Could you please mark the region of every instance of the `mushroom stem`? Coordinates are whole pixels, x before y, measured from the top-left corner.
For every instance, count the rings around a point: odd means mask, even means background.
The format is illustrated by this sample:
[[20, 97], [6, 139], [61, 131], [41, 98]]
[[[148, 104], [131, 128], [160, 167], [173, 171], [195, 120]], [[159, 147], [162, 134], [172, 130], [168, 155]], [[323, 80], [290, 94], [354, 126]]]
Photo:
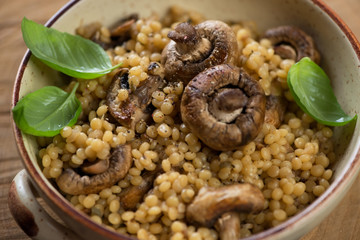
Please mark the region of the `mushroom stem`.
[[235, 212], [230, 212], [222, 215], [218, 220], [215, 225], [215, 227], [219, 233], [220, 240], [237, 240], [241, 238], [240, 227], [241, 222], [240, 218], [239, 213]]
[[230, 212], [244, 212], [248, 213], [261, 211], [264, 207], [265, 200], [263, 194], [258, 188], [251, 184], [244, 183], [242, 184], [235, 184], [217, 188], [203, 187], [199, 192], [192, 203], [188, 206], [186, 214], [187, 220], [190, 222], [199, 224], [203, 226], [209, 227], [213, 226], [216, 221], [222, 214]]
[[115, 148], [110, 157], [110, 164], [108, 169], [103, 173], [91, 176], [81, 176], [77, 173], [71, 168], [65, 169], [61, 175], [56, 179], [57, 184], [62, 191], [69, 194], [73, 195], [86, 194], [96, 193], [106, 188], [111, 186], [120, 180], [125, 177], [132, 163], [131, 149], [131, 145], [127, 144], [128, 145], [122, 145]]

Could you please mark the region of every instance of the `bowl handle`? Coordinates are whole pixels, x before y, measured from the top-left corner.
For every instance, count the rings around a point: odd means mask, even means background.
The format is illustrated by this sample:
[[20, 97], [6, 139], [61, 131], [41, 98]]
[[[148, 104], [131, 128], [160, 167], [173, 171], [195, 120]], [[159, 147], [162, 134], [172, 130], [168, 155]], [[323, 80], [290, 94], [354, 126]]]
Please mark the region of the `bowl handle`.
[[81, 238], [63, 225], [52, 218], [38, 202], [37, 199], [38, 194], [33, 186], [25, 169], [23, 169], [16, 175], [11, 184], [8, 196], [8, 205], [11, 213], [17, 223], [26, 234], [33, 239], [43, 240], [47, 239], [58, 240], [64, 240], [68, 239], [80, 240]]

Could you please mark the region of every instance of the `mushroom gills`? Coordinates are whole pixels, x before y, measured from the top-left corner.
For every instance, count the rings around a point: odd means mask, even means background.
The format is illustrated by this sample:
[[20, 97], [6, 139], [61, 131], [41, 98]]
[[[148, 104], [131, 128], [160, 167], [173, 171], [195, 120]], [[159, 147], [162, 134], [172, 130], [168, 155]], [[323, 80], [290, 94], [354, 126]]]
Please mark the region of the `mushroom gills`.
[[128, 171], [132, 164], [131, 145], [127, 144], [128, 145], [120, 145], [114, 149], [109, 158], [109, 166], [106, 171], [102, 172], [102, 173], [90, 176], [86, 175], [82, 176], [73, 170], [75, 169], [69, 168], [65, 169], [61, 175], [56, 179], [56, 182], [61, 191], [72, 195], [87, 194], [96, 193], [104, 189], [113, 185], [120, 180], [125, 177]]
[[[151, 107], [152, 93], [160, 88], [164, 87], [164, 82], [160, 76], [156, 75], [151, 75], [138, 86], [135, 90], [129, 89], [128, 76], [128, 69], [121, 69], [118, 73], [114, 75], [112, 82], [107, 93], [106, 100], [106, 104], [108, 105], [110, 114], [121, 124], [134, 130], [136, 124], [141, 120], [147, 121], [151, 116], [152, 109]], [[126, 89], [129, 95], [127, 99], [123, 101], [119, 101], [117, 96], [120, 89]]]

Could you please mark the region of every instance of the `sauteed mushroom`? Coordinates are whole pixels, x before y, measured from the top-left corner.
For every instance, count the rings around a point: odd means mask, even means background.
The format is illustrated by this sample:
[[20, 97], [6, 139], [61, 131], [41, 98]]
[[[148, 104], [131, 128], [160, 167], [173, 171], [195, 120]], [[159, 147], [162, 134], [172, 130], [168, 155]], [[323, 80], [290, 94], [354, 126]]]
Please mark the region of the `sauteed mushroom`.
[[196, 75], [209, 67], [225, 63], [235, 63], [237, 57], [238, 47], [234, 32], [232, 30], [228, 25], [220, 21], [209, 20], [199, 24], [194, 27], [188, 23], [181, 23], [177, 25], [174, 31], [169, 32], [168, 37], [172, 39], [163, 52], [162, 60], [165, 70], [165, 78], [171, 81], [182, 80], [186, 84]]
[[227, 212], [229, 213], [224, 213], [218, 220], [215, 225], [215, 227], [219, 233], [220, 236], [219, 236], [221, 240], [236, 240], [240, 239], [241, 235], [240, 231], [241, 227], [241, 222], [240, 218], [239, 213], [235, 212]]
[[266, 97], [266, 101], [265, 122], [271, 124], [277, 128], [280, 126], [283, 120], [287, 104], [286, 100], [281, 96], [270, 95]]
[[[106, 102], [109, 107], [109, 112], [119, 123], [128, 127], [134, 129], [137, 122], [138, 122], [142, 119], [146, 121], [151, 116], [151, 112], [150, 106], [152, 93], [160, 88], [164, 84], [160, 76], [150, 75], [146, 80], [142, 81], [138, 87], [134, 90], [129, 89], [128, 78], [128, 69], [123, 69], [114, 76], [106, 97]], [[118, 94], [120, 89], [126, 89], [129, 95], [127, 99], [123, 101], [118, 101]]]
[[251, 184], [245, 183], [236, 184], [220, 187], [219, 188], [203, 187], [193, 201], [187, 208], [186, 215], [188, 221], [203, 226], [209, 227], [213, 226], [220, 216], [225, 213], [234, 212], [240, 212], [253, 213], [261, 211], [264, 207], [264, 197], [262, 193], [258, 188]]
[[264, 121], [266, 98], [262, 89], [258, 82], [254, 80], [243, 70], [226, 64], [215, 66], [204, 71], [191, 80], [184, 91], [181, 103], [181, 115], [183, 120], [196, 136], [200, 138], [205, 144], [214, 149], [223, 151], [236, 149], [254, 139], [258, 134]]
[[153, 183], [155, 179], [162, 170], [161, 169], [161, 165], [159, 164], [157, 168], [153, 171], [147, 171], [143, 174], [142, 178], [143, 180], [140, 185], [136, 186], [131, 186], [126, 189], [120, 193], [120, 202], [122, 207], [126, 210], [131, 210], [135, 209], [137, 204], [141, 202], [147, 192], [153, 187]]
[[314, 62], [319, 63], [320, 61], [320, 56], [315, 46], [313, 39], [309, 35], [299, 28], [292, 26], [281, 26], [274, 28], [270, 29], [265, 32], [264, 37], [270, 40], [274, 46], [275, 52], [282, 57], [292, 59], [298, 62], [302, 57], [307, 57], [311, 58]]
[[89, 39], [98, 44], [105, 49], [113, 48], [114, 47], [120, 45], [124, 42], [130, 39], [131, 35], [131, 28], [138, 18], [138, 14], [132, 14], [121, 19], [115, 24], [113, 28], [109, 34], [111, 36], [105, 36], [107, 37], [102, 36], [101, 31], [102, 26], [101, 23], [97, 22], [90, 23], [86, 25], [80, 27], [76, 29], [76, 33], [81, 36], [85, 38]]
[[71, 168], [65, 169], [61, 175], [56, 179], [57, 184], [62, 191], [66, 193], [74, 195], [96, 193], [106, 188], [111, 186], [121, 179], [125, 177], [132, 163], [131, 149], [131, 145], [121, 145], [114, 149], [109, 159], [110, 163], [108, 169], [104, 172], [96, 175], [90, 176], [85, 175], [81, 176], [77, 173]]

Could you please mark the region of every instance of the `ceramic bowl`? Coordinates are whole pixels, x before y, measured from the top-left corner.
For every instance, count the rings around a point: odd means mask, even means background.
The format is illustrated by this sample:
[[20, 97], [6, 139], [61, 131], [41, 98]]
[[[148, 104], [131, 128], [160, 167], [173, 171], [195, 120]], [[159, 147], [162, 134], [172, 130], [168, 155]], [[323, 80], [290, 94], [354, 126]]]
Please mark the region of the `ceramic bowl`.
[[[297, 25], [313, 36], [322, 56], [322, 66], [330, 77], [337, 97], [345, 112], [351, 115], [360, 114], [360, 92], [360, 51], [359, 44], [352, 33], [339, 17], [320, 0], [273, 0], [269, 1], [259, 0], [205, 0], [194, 1], [190, 0], [159, 0], [155, 1], [139, 0], [75, 0], [70, 2], [48, 21], [47, 26], [51, 26], [59, 30], [74, 33], [74, 29], [82, 23], [99, 21], [106, 25], [111, 25], [121, 16], [136, 12], [143, 16], [149, 16], [153, 11], [163, 15], [170, 5], [176, 4], [188, 9], [196, 10], [210, 19], [229, 20], [252, 20], [256, 22], [260, 33], [269, 28], [280, 25]], [[13, 124], [17, 145], [21, 154], [26, 171], [19, 173], [12, 185], [9, 196], [10, 208], [16, 220], [27, 234], [38, 239], [61, 239], [65, 238], [74, 239], [78, 238], [91, 239], [129, 239], [129, 237], [116, 233], [91, 221], [88, 217], [76, 210], [50, 183], [43, 175], [38, 164], [37, 155], [38, 147], [34, 137], [24, 134]], [[280, 225], [250, 237], [249, 239], [297, 239], [308, 232], [323, 220], [340, 201], [351, 185], [360, 169], [359, 146], [360, 127], [358, 122], [341, 127], [335, 127], [334, 136], [338, 157], [330, 187], [306, 209]], [[12, 107], [24, 95], [46, 85], [57, 85], [61, 83], [62, 79], [61, 75], [46, 66], [33, 57], [27, 52], [21, 64], [16, 79], [13, 94]], [[32, 202], [38, 193], [67, 226], [61, 225], [44, 215], [39, 206]]]

